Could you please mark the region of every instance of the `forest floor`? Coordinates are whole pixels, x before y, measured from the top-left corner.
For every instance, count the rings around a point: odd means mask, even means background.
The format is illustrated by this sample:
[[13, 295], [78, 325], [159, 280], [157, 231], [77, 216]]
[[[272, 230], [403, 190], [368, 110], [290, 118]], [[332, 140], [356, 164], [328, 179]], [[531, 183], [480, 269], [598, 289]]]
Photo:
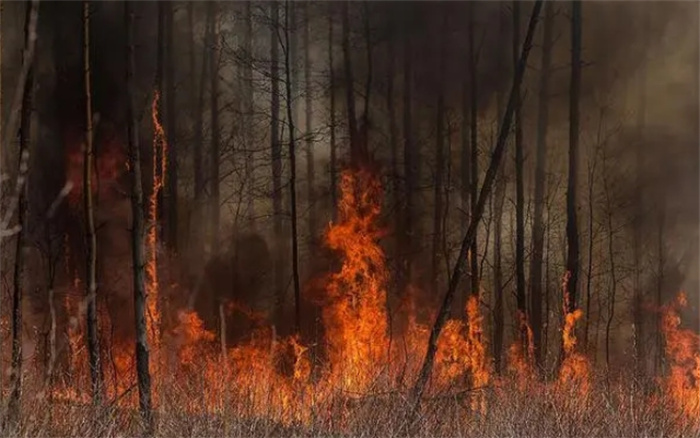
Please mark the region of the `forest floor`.
[[[312, 408], [289, 405], [286, 416], [281, 417], [273, 412], [251, 412], [250, 404], [242, 397], [221, 403], [218, 409], [197, 413], [191, 408], [174, 407], [170, 402], [188, 396], [194, 401], [202, 392], [179, 389], [155, 410], [155, 437], [192, 436], [244, 436], [267, 437], [311, 436], [406, 436], [407, 432], [411, 436], [510, 437], [539, 436], [661, 436], [700, 437], [700, 418], [689, 417], [658, 391], [645, 393], [631, 385], [631, 381], [609, 384], [603, 379], [591, 382], [587, 392], [578, 387], [565, 388], [538, 381], [518, 382], [514, 379], [502, 379], [483, 389], [437, 394], [423, 400], [419, 419], [412, 430], [407, 428], [411, 410], [404, 393], [388, 392], [362, 396], [335, 396]], [[73, 436], [95, 436], [108, 437], [143, 436], [136, 409], [115, 406], [99, 409], [69, 401], [50, 401], [25, 395], [25, 402], [20, 423], [3, 431], [4, 437]], [[289, 420], [298, 416], [297, 408], [305, 410], [305, 420]]]

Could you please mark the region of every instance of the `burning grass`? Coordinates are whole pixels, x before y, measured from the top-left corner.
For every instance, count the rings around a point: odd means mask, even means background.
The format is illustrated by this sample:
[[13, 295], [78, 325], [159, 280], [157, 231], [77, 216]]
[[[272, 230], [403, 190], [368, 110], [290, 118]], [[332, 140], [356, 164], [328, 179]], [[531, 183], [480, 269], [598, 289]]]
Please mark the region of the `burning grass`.
[[[325, 333], [322, 341], [303, 339], [299, 334], [279, 338], [271, 325], [256, 328], [247, 339], [234, 346], [222, 345], [194, 311], [180, 310], [175, 327], [154, 330], [151, 372], [157, 394], [154, 400], [157, 436], [203, 435], [210, 436], [246, 435], [283, 436], [315, 435], [392, 436], [405, 430], [411, 407], [407, 397], [425, 354], [430, 325], [419, 321], [410, 301], [406, 321], [399, 329], [389, 327], [387, 309], [388, 270], [379, 240], [383, 231], [377, 225], [381, 202], [381, 187], [375, 173], [363, 169], [343, 172], [338, 219], [326, 232], [326, 244], [338, 253], [341, 266], [327, 276], [321, 306]], [[565, 280], [562, 338], [562, 362], [557, 374], [541, 381], [533, 366], [531, 332], [524, 316], [520, 317], [520, 329], [527, 341], [510, 348], [510, 373], [502, 377], [493, 374], [480, 303], [476, 295], [467, 300], [463, 318], [449, 320], [439, 338], [433, 376], [420, 409], [419, 435], [424, 436], [484, 436], [579, 435], [596, 436], [683, 435], [700, 433], [700, 336], [681, 328], [677, 310], [685, 303], [683, 296], [663, 309], [663, 325], [670, 372], [653, 391], [642, 391], [624, 376], [611, 383], [609, 376], [596, 376], [585, 355], [577, 351], [575, 327], [582, 311], [568, 312]], [[86, 359], [78, 346], [84, 343], [79, 324], [68, 330], [70, 348], [70, 375], [58, 377], [47, 387], [38, 379], [26, 383], [25, 396], [22, 422], [8, 435], [99, 436], [137, 435], [139, 430], [132, 344], [128, 342], [111, 344], [112, 373], [106, 374], [108, 405], [97, 409], [89, 405]], [[156, 305], [149, 327], [162, 320]], [[151, 275], [149, 287], [157, 289], [157, 276]], [[311, 349], [312, 342], [322, 342], [321, 349]], [[158, 260], [153, 258], [151, 267], [156, 273]], [[66, 307], [77, 305], [68, 300]]]

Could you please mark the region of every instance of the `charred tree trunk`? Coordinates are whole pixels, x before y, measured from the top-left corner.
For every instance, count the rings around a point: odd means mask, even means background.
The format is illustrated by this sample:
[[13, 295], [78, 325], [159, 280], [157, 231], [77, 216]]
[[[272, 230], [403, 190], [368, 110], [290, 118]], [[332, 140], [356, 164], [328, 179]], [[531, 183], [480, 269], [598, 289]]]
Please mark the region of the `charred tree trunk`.
[[[515, 118], [514, 122], [515, 154], [516, 194], [516, 252], [515, 256], [516, 262], [516, 301], [518, 317], [527, 322], [527, 312], [525, 284], [525, 273], [524, 210], [525, 206], [523, 172], [523, 164], [524, 158], [521, 119], [521, 110], [522, 102], [519, 86], [515, 91]], [[512, 43], [513, 65], [517, 66], [520, 41], [520, 2], [514, 0], [512, 4], [513, 12], [513, 38]], [[528, 350], [527, 328], [522, 323], [519, 329], [519, 339], [522, 350], [525, 354]]]
[[212, 1], [208, 4], [209, 9], [208, 12], [210, 24], [211, 40], [209, 64], [210, 84], [211, 135], [210, 158], [211, 171], [210, 178], [211, 187], [210, 194], [210, 225], [212, 254], [217, 254], [219, 249], [220, 195], [220, 174], [219, 170], [220, 152], [219, 104], [218, 100], [219, 96], [219, 38], [217, 26], [218, 14], [216, 2]]
[[[166, 176], [164, 172], [163, 165], [167, 165], [166, 161], [154, 157], [161, 157], [165, 152], [164, 148], [167, 142], [167, 137], [164, 142], [159, 142], [160, 146], [154, 145], [153, 149], [154, 159], [154, 168], [152, 173], [154, 178], [153, 186], [153, 190], [156, 190], [155, 218], [150, 226], [156, 227], [156, 237], [158, 241], [166, 242], [167, 238], [167, 227], [164, 220], [166, 216], [165, 209], [166, 188], [164, 186]], [[166, 2], [159, 2], [157, 10], [157, 38], [155, 84], [155, 92], [161, 103], [165, 98], [165, 72], [167, 27], [167, 6]], [[158, 118], [162, 121], [162, 115]], [[159, 181], [154, 180], [159, 177]], [[160, 105], [158, 109], [160, 114]]]
[[363, 12], [364, 30], [366, 53], [366, 66], [367, 70], [364, 93], [365, 97], [361, 128], [359, 134], [359, 140], [367, 155], [368, 154], [369, 136], [369, 111], [371, 100], [372, 83], [373, 77], [372, 75], [373, 71], [372, 52], [371, 28], [369, 3], [365, 0], [363, 3]]
[[294, 116], [292, 108], [294, 100], [292, 94], [290, 55], [289, 12], [290, 0], [285, 0], [285, 78], [287, 105], [287, 115], [289, 127], [288, 131], [289, 135], [290, 193], [291, 225], [292, 249], [292, 268], [294, 295], [295, 313], [295, 324], [294, 331], [298, 332], [300, 325], [300, 287], [298, 245], [297, 214], [296, 183], [296, 148], [294, 130]]
[[[493, 202], [494, 210], [494, 244], [493, 279], [494, 283], [493, 334], [493, 351], [495, 372], [499, 374], [503, 372], [502, 358], [504, 335], [504, 302], [502, 256], [502, 222], [506, 183], [503, 168], [500, 168], [496, 177]], [[507, 24], [506, 16], [501, 9], [499, 15], [498, 64], [499, 68], [506, 68], [505, 62], [501, 54], [507, 51], [507, 41], [504, 35]], [[503, 115], [503, 93], [499, 89], [497, 99], [497, 120], [501, 120]]]
[[444, 88], [443, 84], [446, 59], [446, 36], [448, 21], [448, 13], [445, 11], [443, 19], [443, 32], [442, 40], [438, 49], [439, 55], [439, 64], [436, 118], [436, 141], [435, 164], [434, 199], [433, 245], [431, 253], [432, 258], [431, 271], [431, 285], [432, 291], [435, 295], [439, 289], [439, 265], [440, 255], [443, 253], [441, 245], [443, 234], [443, 191], [444, 169], [444, 119], [445, 105]]
[[426, 355], [417, 380], [411, 394], [411, 401], [413, 405], [413, 413], [412, 420], [416, 418], [417, 411], [420, 406], [420, 400], [431, 375], [438, 339], [444, 325], [448, 318], [451, 304], [465, 268], [465, 264], [469, 250], [476, 236], [477, 224], [483, 212], [497, 173], [498, 169], [506, 148], [506, 142], [512, 121], [516, 104], [516, 89], [520, 87], [524, 74], [528, 56], [532, 45], [532, 41], [537, 22], [542, 5], [542, 0], [537, 0], [534, 5], [522, 51], [514, 76], [509, 98], [505, 113], [499, 129], [498, 136], [487, 172], [476, 203], [475, 216], [471, 218], [470, 224], [462, 243], [459, 254], [454, 266], [447, 291], [430, 334]]
[[[470, 63], [471, 53], [468, 53], [468, 71], [463, 84], [462, 91], [462, 116], [461, 131], [462, 139], [460, 159], [461, 181], [461, 188], [460, 193], [461, 197], [462, 219], [462, 226], [465, 232], [468, 227], [471, 214], [471, 187], [472, 183], [471, 170], [470, 120], [470, 105], [471, 83], [470, 74], [471, 76]], [[467, 302], [467, 297], [470, 293], [471, 281], [460, 296], [461, 300], [459, 304], [459, 309], [464, 309]], [[468, 46], [470, 51], [473, 31], [470, 20], [468, 30]], [[470, 16], [472, 15], [472, 7], [470, 4], [468, 8]], [[463, 315], [462, 311], [459, 315]]]
[[470, 222], [470, 226], [473, 224], [475, 228], [474, 237], [471, 241], [471, 246], [469, 252], [471, 281], [470, 292], [472, 296], [479, 296], [479, 280], [478, 249], [478, 232], [477, 205], [478, 187], [479, 177], [478, 154], [477, 115], [478, 117], [477, 59], [475, 35], [475, 8], [473, 3], [470, 3], [469, 24], [469, 51], [470, 103], [470, 146], [471, 150], [470, 165], [470, 197], [471, 201]]
[[151, 388], [149, 368], [149, 352], [146, 319], [145, 256], [146, 233], [144, 223], [144, 200], [142, 182], [138, 126], [138, 122], [134, 107], [135, 80], [134, 29], [134, 14], [131, 2], [125, 0], [126, 54], [127, 119], [129, 150], [129, 168], [131, 180], [131, 211], [132, 215], [131, 238], [133, 281], [136, 339], [135, 345], [137, 378], [139, 394], [139, 407], [147, 435], [153, 434], [153, 423], [151, 413]]
[[86, 255], [86, 279], [87, 317], [87, 337], [93, 404], [100, 405], [103, 399], [103, 382], [98, 329], [97, 302], [97, 243], [93, 204], [92, 187], [92, 174], [94, 167], [93, 131], [90, 54], [90, 12], [89, 1], [84, 1], [83, 5], [84, 45], [84, 71], [86, 110], [86, 144], [83, 159], [83, 203], [85, 218], [87, 250]]
[[166, 242], [170, 250], [177, 252], [178, 248], [178, 152], [176, 137], [177, 123], [175, 87], [174, 38], [173, 22], [174, 18], [174, 2], [167, 2], [167, 8], [165, 20], [166, 45], [165, 54], [166, 124], [167, 134], [166, 139], [168, 145], [167, 154], [167, 170], [165, 175], [166, 185], [165, 228]]
[[[643, 187], [642, 179], [645, 171], [643, 146], [646, 125], [647, 87], [647, 79], [646, 66], [644, 63], [641, 69], [641, 77], [639, 81], [639, 94], [640, 100], [637, 118], [637, 142], [635, 153], [635, 182], [633, 196], [633, 287], [634, 291], [633, 304], [633, 315], [635, 369], [634, 374], [638, 381], [646, 375], [645, 338], [643, 304], [644, 296], [641, 283], [642, 257], [642, 225], [644, 214]], [[647, 35], [650, 21], [650, 15], [647, 11], [644, 15], [642, 33], [645, 37], [642, 43], [642, 56], [646, 57], [646, 52], [648, 45], [648, 39]]]
[[315, 247], [316, 235], [318, 226], [317, 219], [315, 177], [315, 169], [313, 145], [312, 120], [313, 115], [312, 84], [311, 69], [312, 71], [310, 38], [309, 35], [311, 18], [309, 1], [304, 3], [304, 24], [303, 37], [304, 51], [305, 109], [305, 134], [307, 193], [307, 199], [309, 211], [308, 224], [308, 231], [310, 246]]
[[569, 305], [568, 312], [573, 312], [578, 306], [578, 299], [577, 295], [579, 262], [579, 240], [577, 218], [577, 182], [579, 135], [579, 107], [581, 72], [581, 0], [572, 0], [571, 49], [571, 56], [570, 105], [569, 148], [567, 193], [566, 200], [567, 224], [566, 228], [567, 246], [567, 258], [566, 263], [567, 271], [570, 275], [568, 283]]
[[329, 27], [328, 50], [328, 57], [330, 96], [330, 160], [329, 167], [330, 191], [332, 214], [333, 221], [336, 219], [337, 207], [337, 156], [336, 133], [336, 99], [335, 95], [336, 89], [336, 80], [334, 70], [334, 33], [333, 8], [331, 3], [329, 3], [328, 22]]
[[252, 64], [253, 53], [252, 46], [253, 34], [252, 1], [245, 1], [245, 19], [244, 46], [246, 61], [242, 69], [243, 79], [243, 83], [245, 123], [244, 129], [245, 159], [246, 203], [246, 217], [249, 230], [253, 232], [255, 217], [255, 208], [254, 204], [255, 198], [254, 152], [253, 151], [254, 139], [252, 126], [254, 122], [254, 94]]
[[361, 144], [358, 132], [354, 91], [354, 77], [352, 63], [352, 55], [350, 47], [350, 35], [349, 12], [348, 2], [344, 1], [342, 5], [342, 41], [343, 59], [345, 78], [346, 100], [346, 109], [348, 120], [348, 126], [350, 141], [350, 158], [353, 166], [357, 166], [365, 163], [366, 156], [365, 145]]
[[542, 307], [543, 295], [542, 274], [544, 247], [544, 227], [543, 216], [545, 199], [547, 135], [549, 122], [549, 85], [551, 73], [551, 64], [553, 16], [553, 5], [550, 1], [545, 6], [542, 51], [538, 103], [537, 138], [534, 201], [534, 213], [532, 231], [533, 246], [530, 270], [530, 316], [529, 320], [533, 334], [534, 359], [537, 366], [543, 366], [542, 331]]
[[609, 301], [608, 306], [608, 312], [605, 330], [605, 356], [606, 368], [609, 374], [610, 368], [610, 342], [612, 322], [615, 314], [615, 310], [617, 287], [617, 273], [614, 246], [613, 211], [609, 187], [607, 166], [604, 160], [603, 165], [603, 179], [606, 204], [606, 210], [608, 234], [608, 255], [610, 266], [610, 271], [611, 279], [608, 296]]
[[403, 144], [404, 167], [403, 176], [404, 183], [403, 198], [403, 210], [402, 214], [403, 226], [400, 236], [401, 242], [400, 246], [401, 250], [402, 269], [398, 269], [400, 273], [399, 284], [399, 293], [404, 293], [410, 281], [412, 272], [413, 250], [412, 238], [414, 233], [414, 189], [416, 182], [416, 176], [414, 160], [412, 124], [413, 120], [412, 109], [412, 89], [413, 85], [412, 60], [412, 43], [410, 35], [406, 35], [404, 40], [403, 69]]
[[[20, 227], [16, 237], [13, 277], [12, 312], [11, 326], [12, 340], [11, 371], [11, 391], [9, 400], [7, 416], [10, 424], [16, 424], [19, 420], [22, 390], [22, 367], [23, 363], [22, 343], [22, 328], [23, 324], [22, 305], [25, 285], [24, 280], [24, 269], [27, 233], [27, 181], [18, 193], [17, 222]], [[24, 62], [30, 63], [25, 83], [23, 85], [19, 134], [19, 151], [18, 178], [25, 178], [28, 173], [28, 159], [30, 152], [30, 142], [32, 107], [32, 100], [34, 84], [34, 59], [26, 59], [26, 51]], [[26, 3], [25, 22], [25, 47], [35, 43], [31, 39], [37, 37], [31, 34], [36, 31], [32, 28], [32, 19], [37, 20], [33, 15], [38, 2]]]
[[[395, 78], [396, 38], [394, 28], [394, 23], [390, 20], [389, 24], [388, 47], [387, 72], [386, 105], [388, 114], [389, 130], [389, 145], [391, 157], [391, 186], [394, 208], [397, 208], [401, 203], [399, 175], [398, 126], [397, 128], [395, 101]], [[394, 220], [393, 224], [395, 235], [395, 245], [398, 250], [403, 232], [403, 221], [400, 214], [394, 214]]]
[[281, 249], [283, 248], [282, 211], [282, 184], [281, 180], [282, 174], [281, 149], [279, 134], [279, 115], [280, 111], [279, 92], [279, 44], [278, 40], [279, 20], [279, 9], [277, 1], [272, 1], [271, 6], [270, 52], [271, 64], [271, 143], [272, 177], [273, 230], [276, 250], [274, 256], [274, 272], [276, 307], [276, 320], [279, 322], [284, 300], [285, 287], [283, 257]]
[[[199, 85], [197, 89], [197, 98], [195, 116], [194, 143], [193, 163], [194, 169], [194, 194], [195, 202], [200, 205], [198, 209], [201, 209], [201, 204], [205, 189], [204, 162], [203, 156], [204, 146], [203, 122], [205, 106], [205, 92], [209, 61], [208, 60], [209, 50], [204, 50], [202, 56], [202, 61], [199, 79]], [[209, 20], [206, 21], [204, 41], [206, 47], [210, 47], [212, 43], [211, 31]], [[191, 64], [193, 71], [195, 62], [194, 55], [194, 34], [192, 29], [191, 51]], [[194, 7], [190, 8], [190, 26], [194, 26]], [[192, 80], [194, 85], [195, 77], [193, 73]]]

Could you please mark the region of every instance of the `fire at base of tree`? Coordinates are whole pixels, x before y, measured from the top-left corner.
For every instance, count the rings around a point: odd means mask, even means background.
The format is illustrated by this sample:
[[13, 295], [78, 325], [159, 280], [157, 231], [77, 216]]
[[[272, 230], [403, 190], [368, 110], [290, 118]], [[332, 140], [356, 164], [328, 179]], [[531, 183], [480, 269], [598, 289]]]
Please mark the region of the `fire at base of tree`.
[[[686, 112], [697, 114], [697, 67], [685, 68], [695, 42], [686, 28], [697, 28], [697, 3], [666, 6], [545, 1], [404, 3], [342, 2], [66, 2], [64, 6], [36, 1], [0, 4], [0, 129], [0, 245], [0, 436], [695, 436], [700, 434], [700, 338], [692, 279], [698, 257], [698, 192], [684, 189], [700, 173], [695, 139]], [[621, 30], [619, 16], [642, 24]]]

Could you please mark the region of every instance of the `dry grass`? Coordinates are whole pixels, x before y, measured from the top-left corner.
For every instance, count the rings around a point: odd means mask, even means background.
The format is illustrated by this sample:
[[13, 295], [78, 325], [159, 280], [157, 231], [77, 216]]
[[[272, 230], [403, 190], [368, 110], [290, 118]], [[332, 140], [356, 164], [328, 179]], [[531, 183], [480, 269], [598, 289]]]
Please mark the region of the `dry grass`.
[[[601, 379], [592, 385], [593, 390], [585, 397], [576, 388], [562, 389], [554, 385], [535, 382], [522, 392], [508, 379], [479, 391], [442, 393], [424, 401], [417, 428], [410, 434], [421, 436], [509, 437], [542, 436], [562, 437], [567, 436], [700, 436], [700, 419], [689, 419], [678, 416], [661, 394], [651, 391], [646, 394], [630, 385], [628, 380], [608, 385]], [[182, 407], [180, 400], [197, 400], [201, 393], [198, 389], [172, 384], [165, 392], [156, 415], [156, 436], [252, 436], [261, 437], [316, 436], [397, 436], [405, 433], [409, 411], [405, 396], [397, 392], [381, 393], [359, 397], [336, 395], [310, 408], [310, 420], [305, 424], [283, 424], [264, 412], [251, 412], [250, 404], [242, 397], [221, 403], [220, 407], [199, 415]], [[141, 435], [138, 412], [134, 409], [113, 406], [99, 409], [73, 402], [54, 401], [31, 395], [26, 391], [20, 424], [2, 431], [4, 437], [65, 436], [87, 436], [120, 437]], [[485, 411], [473, 410], [475, 399], [484, 401]]]

